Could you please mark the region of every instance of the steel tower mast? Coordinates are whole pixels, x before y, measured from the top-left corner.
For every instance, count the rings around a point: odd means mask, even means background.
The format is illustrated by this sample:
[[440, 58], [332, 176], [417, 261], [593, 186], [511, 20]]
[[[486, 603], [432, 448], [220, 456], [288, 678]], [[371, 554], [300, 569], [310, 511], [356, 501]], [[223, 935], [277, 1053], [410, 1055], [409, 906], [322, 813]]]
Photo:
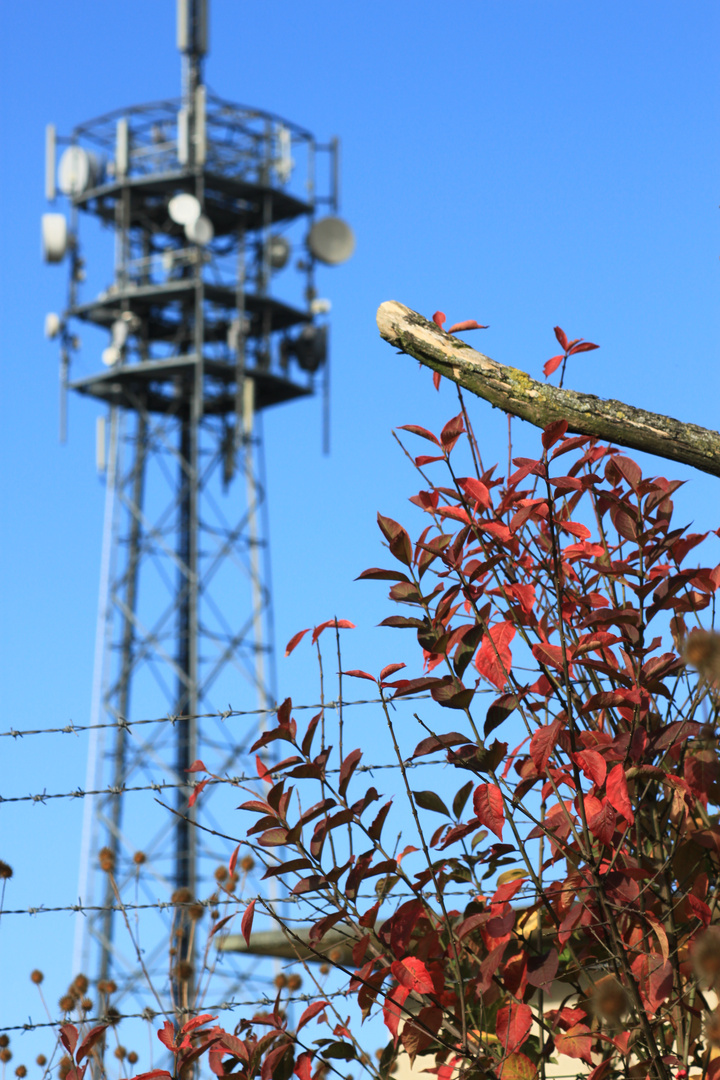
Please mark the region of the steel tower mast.
[[[79, 125], [67, 139], [47, 127], [46, 195], [52, 202], [58, 185], [71, 211], [43, 215], [43, 246], [47, 262], [70, 262], [68, 309], [46, 319], [46, 333], [61, 345], [61, 431], [64, 438], [66, 388], [105, 404], [108, 413], [98, 418], [98, 465], [106, 479], [106, 506], [87, 790], [101, 793], [86, 797], [80, 902], [104, 909], [81, 916], [76, 963], [102, 986], [115, 982], [114, 1008], [153, 1001], [145, 977], [150, 974], [158, 998], [181, 1014], [216, 980], [198, 958], [191, 901], [219, 890], [212, 871], [227, 853], [191, 823], [196, 811], [212, 829], [222, 817], [222, 788], [207, 788], [198, 807], [191, 807], [192, 763], [200, 757], [211, 772], [232, 777], [246, 774], [247, 752], [275, 699], [261, 428], [262, 411], [327, 389], [327, 301], [316, 298], [315, 264], [337, 265], [351, 255], [355, 242], [350, 228], [338, 216], [338, 141], [320, 146], [308, 131], [268, 113], [231, 104], [207, 92], [202, 75], [208, 40], [207, 0], [178, 0], [177, 43], [183, 58], [182, 98], [123, 109]], [[114, 281], [88, 301], [79, 295], [87, 274], [78, 232], [81, 215], [114, 232]], [[102, 371], [70, 378], [78, 321], [93, 335], [105, 331]], [[131, 893], [135, 904], [166, 904], [143, 917], [134, 936], [127, 933], [119, 903]], [[226, 958], [220, 1000], [250, 975]], [[294, 246], [302, 248], [293, 275], [284, 275], [290, 298], [276, 298], [273, 279], [288, 266]], [[237, 702], [240, 689], [242, 717], [228, 715], [227, 701]], [[328, 184], [321, 190], [317, 180], [322, 159]], [[170, 799], [177, 813], [156, 805]]]

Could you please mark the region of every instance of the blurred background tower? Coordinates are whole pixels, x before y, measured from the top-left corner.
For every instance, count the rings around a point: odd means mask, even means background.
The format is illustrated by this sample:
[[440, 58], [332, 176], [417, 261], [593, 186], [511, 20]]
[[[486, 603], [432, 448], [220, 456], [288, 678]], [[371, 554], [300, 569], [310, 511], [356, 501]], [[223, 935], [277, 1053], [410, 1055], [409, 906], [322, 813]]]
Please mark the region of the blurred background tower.
[[[216, 909], [253, 874], [250, 859], [238, 862], [239, 881], [217, 881], [213, 872], [227, 860], [227, 844], [193, 826], [192, 819], [223, 833], [224, 810], [238, 805], [225, 788], [208, 787], [193, 808], [191, 764], [198, 758], [215, 774], [236, 777], [255, 772], [247, 753], [276, 699], [261, 424], [263, 410], [322, 391], [327, 446], [329, 302], [316, 296], [316, 264], [337, 265], [353, 254], [354, 236], [338, 216], [338, 140], [320, 146], [309, 132], [276, 116], [221, 100], [206, 90], [202, 64], [208, 48], [208, 0], [177, 0], [177, 43], [182, 56], [182, 98], [123, 109], [80, 125], [66, 138], [49, 125], [46, 134], [46, 196], [52, 203], [60, 191], [70, 211], [42, 216], [44, 259], [70, 265], [67, 310], [46, 316], [46, 334], [61, 344], [61, 438], [65, 438], [67, 388], [105, 405], [97, 421], [97, 463], [107, 486], [87, 791], [82, 846], [80, 901], [102, 909], [79, 916], [75, 966], [100, 983], [115, 982], [114, 1006], [129, 1014], [156, 1003], [141, 967], [143, 963], [164, 1005], [187, 1010], [202, 992], [207, 1007], [261, 975], [230, 957], [203, 963], [189, 901], [217, 894]], [[78, 229], [82, 217], [95, 250], [105, 228], [114, 236], [114, 279], [88, 300], [81, 294], [95, 285]], [[103, 369], [82, 373], [78, 322], [102, 359]], [[132, 908], [132, 938], [114, 888]], [[284, 299], [275, 296], [275, 279], [282, 280]], [[135, 923], [134, 905], [149, 907]]]

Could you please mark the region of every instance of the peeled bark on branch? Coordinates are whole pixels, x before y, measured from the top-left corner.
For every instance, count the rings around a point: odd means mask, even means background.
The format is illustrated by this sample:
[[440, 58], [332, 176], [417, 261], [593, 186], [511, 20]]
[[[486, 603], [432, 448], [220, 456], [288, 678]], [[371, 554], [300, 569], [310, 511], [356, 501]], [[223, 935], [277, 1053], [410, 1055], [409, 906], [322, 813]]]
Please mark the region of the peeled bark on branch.
[[398, 302], [382, 303], [377, 312], [377, 323], [381, 336], [391, 344], [500, 409], [542, 428], [557, 420], [567, 420], [570, 432], [590, 436], [688, 465], [715, 476], [720, 476], [720, 433], [630, 406], [615, 400], [607, 400], [538, 382], [518, 369], [500, 364], [439, 328], [436, 324]]

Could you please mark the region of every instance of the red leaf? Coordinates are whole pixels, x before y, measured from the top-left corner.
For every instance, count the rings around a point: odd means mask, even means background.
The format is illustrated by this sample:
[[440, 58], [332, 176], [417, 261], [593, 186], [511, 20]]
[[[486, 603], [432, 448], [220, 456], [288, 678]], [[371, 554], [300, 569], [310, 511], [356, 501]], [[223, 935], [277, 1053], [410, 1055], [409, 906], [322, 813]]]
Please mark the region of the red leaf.
[[568, 356], [577, 353], [589, 351], [599, 348], [599, 345], [588, 342], [580, 342], [580, 343], [571, 347], [568, 351]]
[[561, 529], [577, 537], [582, 540], [586, 540], [590, 538], [591, 534], [590, 530], [585, 525], [569, 521], [559, 523]]
[[487, 633], [483, 636], [481, 647], [476, 654], [474, 662], [478, 672], [482, 676], [500, 691], [504, 689], [512, 668], [512, 657], [509, 645], [515, 635], [515, 627], [506, 621], [489, 628]]
[[443, 325], [446, 320], [446, 316], [444, 312], [439, 310], [434, 313], [432, 317], [432, 321], [441, 329], [443, 329]]
[[487, 826], [502, 841], [502, 833], [505, 820], [504, 815], [502, 795], [497, 785], [483, 783], [476, 788], [473, 798], [474, 811], [481, 824]]
[[[558, 672], [563, 673], [563, 652], [561, 646], [553, 645], [545, 642], [532, 645], [532, 653], [539, 662], [547, 666], [555, 668]], [[572, 664], [568, 662], [568, 672], [571, 677], [573, 674]]]
[[299, 1032], [301, 1028], [311, 1020], [327, 1006], [329, 1002], [325, 1000], [321, 1000], [312, 1003], [305, 1009], [301, 1016], [297, 1026], [296, 1032]]
[[191, 773], [201, 771], [205, 772], [209, 772], [209, 771], [202, 761], [203, 760], [197, 759], [186, 771]]
[[188, 801], [188, 806], [190, 807], [194, 806], [201, 792], [210, 781], [210, 777], [206, 778], [194, 787]]
[[397, 1040], [399, 1022], [403, 1015], [403, 1006], [410, 992], [409, 989], [403, 986], [399, 986], [386, 996], [383, 1006], [383, 1016], [384, 1022], [396, 1043]]
[[554, 327], [554, 332], [557, 340], [563, 349], [563, 350], [567, 351], [568, 347], [568, 340], [566, 335], [562, 329], [558, 326]]
[[402, 425], [398, 430], [406, 430], [430, 441], [437, 445], [439, 447], [441, 445], [437, 437], [428, 430], [422, 427], [415, 425]]
[[512, 1001], [509, 1005], [505, 1005], [498, 1011], [496, 1021], [496, 1033], [506, 1053], [512, 1053], [521, 1047], [529, 1034], [532, 1024], [532, 1011], [528, 1005]]
[[537, 1067], [525, 1054], [518, 1052], [508, 1056], [503, 1062], [500, 1068], [499, 1073], [500, 1080], [534, 1080], [538, 1072]]
[[551, 448], [558, 440], [564, 436], [568, 428], [568, 421], [560, 419], [549, 424], [544, 428], [542, 436], [542, 445], [547, 450]]
[[533, 735], [530, 743], [529, 752], [536, 769], [541, 772], [546, 769], [550, 757], [557, 743], [562, 726], [561, 721], [555, 720], [551, 724], [539, 728]]
[[242, 845], [238, 844], [231, 856], [228, 867], [229, 873], [231, 876], [234, 874], [238, 856], [240, 849]]
[[298, 1056], [295, 1063], [294, 1073], [298, 1078], [298, 1080], [311, 1080], [312, 1063], [313, 1057], [312, 1052], [305, 1051]]
[[396, 521], [378, 513], [377, 518], [378, 524], [389, 545], [390, 552], [400, 561], [408, 566], [412, 566], [412, 546], [406, 530]]
[[554, 1038], [556, 1048], [559, 1053], [571, 1057], [580, 1059], [592, 1065], [591, 1049], [593, 1040], [589, 1028], [582, 1024], [575, 1024], [567, 1032], [556, 1034]]
[[440, 372], [436, 371], [433, 374], [433, 384], [436, 391], [439, 391], [441, 376]]
[[253, 900], [248, 906], [245, 911], [241, 923], [241, 931], [247, 946], [249, 947], [256, 900]]
[[272, 778], [268, 769], [258, 754], [256, 756], [255, 761], [257, 774], [260, 779], [265, 779], [269, 782], [272, 782]]
[[434, 989], [433, 980], [424, 963], [419, 958], [410, 956], [403, 960], [396, 960], [391, 967], [392, 973], [400, 985], [418, 993], [431, 993]]
[[217, 1019], [217, 1015], [214, 1016], [208, 1013], [196, 1016], [188, 1020], [183, 1026], [181, 1030], [183, 1034], [187, 1033], [204, 1024], [212, 1020]]
[[345, 676], [362, 678], [376, 683], [377, 681], [374, 676], [370, 675], [370, 674], [359, 669], [352, 669], [341, 673]]
[[166, 1020], [162, 1029], [158, 1031], [158, 1038], [167, 1048], [174, 1052], [176, 1048], [175, 1045], [175, 1033], [174, 1026], [171, 1021]]
[[600, 809], [595, 813], [588, 816], [588, 826], [592, 834], [602, 843], [609, 846], [612, 844], [616, 823], [616, 814], [609, 801], [606, 799], [602, 801]]
[[78, 1050], [76, 1060], [78, 1064], [87, 1056], [92, 1049], [101, 1038], [108, 1025], [106, 1024], [101, 1024], [92, 1028], [87, 1034]]
[[289, 656], [310, 628], [300, 631], [293, 636], [288, 643], [285, 650], [285, 657]]
[[380, 674], [380, 681], [383, 681], [393, 674], [400, 670], [405, 668], [407, 664], [401, 663], [396, 663], [394, 664], [390, 664], [383, 668]]
[[226, 916], [213, 925], [209, 937], [211, 938], [218, 932], [230, 921], [234, 918], [234, 912], [233, 914]]
[[491, 499], [489, 491], [485, 484], [475, 478], [470, 477], [465, 480], [462, 485], [464, 491], [467, 497], [474, 500], [478, 505], [486, 509], [491, 503]]
[[60, 1029], [60, 1038], [63, 1045], [71, 1057], [74, 1055], [79, 1036], [77, 1028], [72, 1023], [64, 1023]]
[[311, 643], [315, 645], [321, 633], [328, 627], [339, 628], [355, 628], [355, 624], [346, 619], [334, 619], [328, 620], [314, 628]]
[[590, 750], [580, 750], [574, 756], [576, 761], [586, 777], [587, 777], [600, 788], [605, 781], [607, 773], [607, 768], [605, 760], [601, 754], [596, 751]]
[[483, 329], [488, 328], [488, 326], [479, 324], [476, 320], [466, 320], [452, 325], [447, 332], [449, 334], [475, 329]]
[[443, 449], [447, 453], [451, 452], [460, 436], [465, 430], [463, 415], [461, 413], [450, 419], [443, 427], [440, 437]]
[[171, 1074], [165, 1070], [156, 1069], [137, 1075], [133, 1080], [173, 1080]]
[[615, 809], [632, 825], [635, 819], [628, 792], [624, 768], [622, 764], [617, 764], [610, 772], [607, 777], [606, 786], [607, 798]]
[[560, 354], [549, 359], [543, 366], [543, 373], [547, 379], [560, 365], [565, 358], [564, 355]]

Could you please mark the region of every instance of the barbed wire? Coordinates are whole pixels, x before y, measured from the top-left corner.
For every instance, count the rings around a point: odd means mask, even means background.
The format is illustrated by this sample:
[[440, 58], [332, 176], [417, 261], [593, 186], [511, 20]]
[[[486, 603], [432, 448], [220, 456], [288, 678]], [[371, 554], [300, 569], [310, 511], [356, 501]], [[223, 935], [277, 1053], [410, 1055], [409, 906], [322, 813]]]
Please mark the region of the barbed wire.
[[[43, 803], [48, 800], [69, 798], [74, 799], [100, 795], [118, 795], [146, 791], [160, 792], [164, 790], [193, 789], [198, 783], [171, 781], [158, 781], [147, 785], [119, 786], [87, 790], [79, 787], [71, 792], [51, 793], [45, 792], [19, 796], [0, 796], [0, 804], [9, 803], [28, 802]], [[439, 760], [429, 757], [423, 760], [404, 762], [402, 766], [396, 762], [373, 764], [361, 764], [356, 768], [356, 772], [371, 773], [376, 770], [387, 770], [421, 768], [445, 763]], [[245, 783], [253, 783], [259, 781], [257, 774], [230, 777], [212, 778], [208, 780], [208, 787], [227, 784], [233, 787], [238, 787]], [[335, 775], [341, 772], [339, 767], [325, 769], [326, 775]]]
[[[151, 1022], [160, 1016], [189, 1016], [247, 1007], [273, 1007], [276, 999], [266, 995], [259, 999], [251, 1000], [238, 1000], [234, 999], [210, 1006], [204, 1005], [196, 1008], [179, 1006], [172, 1008], [168, 1008], [165, 1012], [149, 1007], [138, 1013], [121, 1013], [113, 1011], [111, 1018], [113, 1027], [122, 1020], [139, 1019]], [[0, 1029], [4, 1034], [15, 1031], [29, 1031], [46, 1028], [58, 1028], [66, 1020], [58, 1019], [57, 1021], [29, 1022], [8, 1027], [3, 1025]], [[295, 1004], [315, 1001], [318, 997], [317, 993], [305, 993], [283, 999], [283, 1004]], [[107, 1013], [92, 1017], [83, 1017], [82, 1022], [89, 1025], [107, 1023], [109, 1019]], [[351, 995], [348, 989], [321, 993], [324, 999], [346, 998]]]
[[[280, 706], [248, 710], [235, 710], [230, 708], [224, 711], [196, 714], [167, 714], [160, 717], [131, 720], [121, 717], [117, 721], [105, 723], [78, 725], [71, 721], [66, 725], [59, 727], [18, 730], [13, 728], [0, 732], [0, 737], [22, 738], [28, 736], [54, 734], [78, 734], [86, 731], [106, 729], [116, 730], [120, 727], [128, 730], [137, 726], [153, 724], [168, 723], [174, 724], [180, 720], [192, 720], [218, 718], [224, 721], [233, 718], [251, 716], [267, 716], [276, 715]], [[321, 703], [293, 704], [292, 711], [309, 710], [336, 710], [358, 706], [382, 704], [382, 698], [348, 700], [340, 699]], [[387, 703], [394, 706], [401, 701], [431, 700], [431, 694], [405, 695], [397, 700], [388, 698]], [[490, 689], [478, 688], [478, 693], [493, 693]]]

